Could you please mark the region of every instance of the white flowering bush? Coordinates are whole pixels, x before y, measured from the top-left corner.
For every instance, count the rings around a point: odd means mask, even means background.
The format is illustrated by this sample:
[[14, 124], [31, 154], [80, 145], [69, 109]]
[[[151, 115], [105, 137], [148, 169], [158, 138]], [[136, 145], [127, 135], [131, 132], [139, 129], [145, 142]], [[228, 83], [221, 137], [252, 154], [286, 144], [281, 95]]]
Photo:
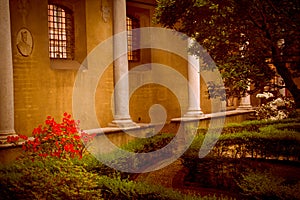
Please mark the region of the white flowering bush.
[[283, 97], [274, 98], [273, 94], [268, 92], [264, 92], [263, 94], [259, 94], [255, 96], [258, 98], [265, 98], [266, 100], [270, 99], [272, 99], [265, 104], [263, 104], [256, 110], [256, 114], [258, 120], [262, 119], [279, 120], [287, 118], [291, 116], [295, 111], [295, 105], [294, 101], [286, 97], [281, 96]]
[[268, 92], [262, 92], [264, 93], [260, 93], [256, 95], [256, 98], [261, 98], [262, 99], [263, 98], [268, 99], [272, 97], [274, 97], [274, 96], [272, 93]]

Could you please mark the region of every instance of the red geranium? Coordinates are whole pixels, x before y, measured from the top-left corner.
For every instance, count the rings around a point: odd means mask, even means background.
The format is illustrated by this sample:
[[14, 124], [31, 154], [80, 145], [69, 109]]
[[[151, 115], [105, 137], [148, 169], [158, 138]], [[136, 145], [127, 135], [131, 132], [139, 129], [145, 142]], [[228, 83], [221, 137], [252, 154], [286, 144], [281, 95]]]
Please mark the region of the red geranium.
[[48, 157], [69, 158], [73, 158], [75, 157], [82, 158], [83, 153], [86, 145], [95, 137], [95, 134], [89, 134], [85, 133], [79, 129], [79, 121], [77, 122], [71, 118], [71, 115], [65, 112], [61, 123], [56, 122], [53, 117], [49, 116], [46, 118], [44, 126], [40, 125], [34, 129], [32, 133], [34, 139], [28, 139], [28, 137], [23, 135], [15, 136], [11, 136], [7, 137], [7, 143], [17, 143], [21, 137], [21, 139], [25, 140], [22, 149], [27, 152], [44, 158]]

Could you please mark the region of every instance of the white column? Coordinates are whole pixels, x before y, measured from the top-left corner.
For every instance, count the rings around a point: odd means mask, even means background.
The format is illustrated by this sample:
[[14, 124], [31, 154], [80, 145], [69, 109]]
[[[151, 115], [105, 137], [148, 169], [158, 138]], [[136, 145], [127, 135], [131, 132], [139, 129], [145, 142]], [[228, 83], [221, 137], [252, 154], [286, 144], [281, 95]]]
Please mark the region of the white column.
[[[194, 55], [192, 55], [188, 54], [188, 77], [189, 85], [188, 89], [189, 99], [189, 107], [187, 113], [183, 116], [186, 117], [199, 117], [203, 115], [203, 113], [200, 106], [200, 60]], [[189, 39], [188, 41], [188, 45], [189, 47], [193, 43], [193, 39]]]
[[[114, 80], [115, 84], [114, 93], [114, 119], [110, 126], [127, 127], [137, 126], [131, 119], [129, 112], [129, 91], [128, 68], [128, 60], [127, 53], [123, 54], [124, 55], [119, 56], [120, 52], [127, 52], [127, 36], [125, 33], [120, 37], [114, 37], [114, 45], [113, 49], [114, 57]], [[114, 34], [122, 33], [126, 30], [126, 0], [114, 0], [113, 5], [113, 18], [114, 16], [113, 25]], [[122, 84], [116, 84], [121, 80]]]
[[[250, 96], [246, 91], [246, 93], [241, 99], [239, 107], [238, 106], [237, 110], [251, 110], [253, 109], [251, 105], [251, 101]], [[248, 86], [248, 90], [250, 90], [250, 86]]]
[[6, 140], [7, 136], [15, 133], [14, 126], [14, 110], [13, 75], [12, 53], [11, 40], [10, 14], [9, 5], [9, 0], [0, 0], [0, 28], [1, 26], [0, 33], [0, 68], [0, 140]]

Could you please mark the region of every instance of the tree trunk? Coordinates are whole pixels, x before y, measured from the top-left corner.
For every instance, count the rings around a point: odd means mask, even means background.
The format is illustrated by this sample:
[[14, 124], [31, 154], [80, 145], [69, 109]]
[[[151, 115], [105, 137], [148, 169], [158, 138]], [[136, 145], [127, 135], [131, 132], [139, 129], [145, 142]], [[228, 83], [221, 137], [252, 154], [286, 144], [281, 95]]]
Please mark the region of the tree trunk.
[[288, 68], [286, 65], [286, 63], [282, 58], [278, 49], [277, 48], [273, 48], [272, 55], [273, 53], [273, 63], [276, 68], [278, 73], [283, 79], [286, 86], [286, 87], [292, 95], [294, 99], [296, 105], [296, 109], [300, 109], [300, 90], [293, 79], [292, 73]]

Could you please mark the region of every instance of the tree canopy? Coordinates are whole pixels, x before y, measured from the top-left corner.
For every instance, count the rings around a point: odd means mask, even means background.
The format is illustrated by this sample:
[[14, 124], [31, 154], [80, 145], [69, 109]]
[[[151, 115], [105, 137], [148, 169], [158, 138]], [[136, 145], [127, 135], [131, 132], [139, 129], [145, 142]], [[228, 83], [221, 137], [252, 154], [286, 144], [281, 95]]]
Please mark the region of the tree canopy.
[[295, 77], [300, 77], [299, 60], [299, 51], [300, 4], [299, 0], [221, 0], [157, 0], [157, 5], [155, 15], [156, 22], [161, 24], [165, 27], [174, 29], [196, 39], [208, 52], [217, 65], [224, 79], [224, 83], [230, 95], [239, 96], [245, 93], [250, 82], [253, 86], [254, 91], [262, 90], [274, 76], [274, 70], [270, 67], [270, 63], [275, 67], [278, 74], [283, 78], [285, 86], [291, 93], [296, 103], [297, 108], [300, 108], [300, 89], [296, 86]]

